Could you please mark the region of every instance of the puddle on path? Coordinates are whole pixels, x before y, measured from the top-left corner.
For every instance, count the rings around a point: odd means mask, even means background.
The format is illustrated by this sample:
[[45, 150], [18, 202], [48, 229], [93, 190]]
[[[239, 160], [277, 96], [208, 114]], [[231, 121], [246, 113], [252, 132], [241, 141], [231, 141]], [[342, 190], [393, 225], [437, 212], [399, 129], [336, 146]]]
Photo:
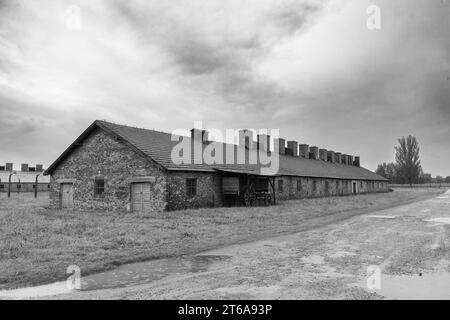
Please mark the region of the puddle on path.
[[358, 283], [357, 286], [365, 288], [365, 290], [379, 294], [388, 299], [413, 300], [427, 300], [431, 299], [446, 300], [450, 299], [450, 273], [446, 272], [439, 272], [439, 273], [416, 275], [402, 275], [398, 276], [390, 275], [381, 275], [381, 288], [378, 290], [367, 290], [365, 279], [362, 283]]
[[[214, 264], [231, 260], [232, 256], [210, 255], [195, 255], [182, 257], [154, 260], [124, 265], [112, 270], [99, 273], [87, 276], [81, 278], [81, 291], [116, 288], [143, 284], [152, 282], [161, 279], [170, 275], [178, 274], [195, 273], [208, 271]], [[0, 291], [0, 299], [4, 298], [17, 299], [35, 298], [73, 292], [67, 288], [65, 280], [47, 285], [9, 290]]]
[[369, 215], [366, 217], [371, 218], [389, 219], [393, 219], [397, 217], [396, 216], [380, 215]]
[[322, 256], [318, 255], [312, 255], [310, 256], [309, 256], [301, 258], [301, 260], [305, 263], [309, 264], [318, 265], [324, 264], [324, 259]]
[[335, 258], [334, 259], [346, 257], [351, 256], [356, 256], [357, 254], [352, 252], [342, 251], [338, 251], [328, 256], [331, 258]]
[[437, 217], [439, 218], [434, 218], [425, 220], [425, 221], [430, 222], [432, 222], [440, 224], [450, 224], [450, 217]]
[[74, 291], [69, 289], [68, 288], [65, 281], [56, 282], [51, 284], [33, 287], [22, 288], [18, 289], [10, 290], [4, 290], [0, 291], [0, 299], [26, 299], [37, 298], [54, 295], [70, 293]]

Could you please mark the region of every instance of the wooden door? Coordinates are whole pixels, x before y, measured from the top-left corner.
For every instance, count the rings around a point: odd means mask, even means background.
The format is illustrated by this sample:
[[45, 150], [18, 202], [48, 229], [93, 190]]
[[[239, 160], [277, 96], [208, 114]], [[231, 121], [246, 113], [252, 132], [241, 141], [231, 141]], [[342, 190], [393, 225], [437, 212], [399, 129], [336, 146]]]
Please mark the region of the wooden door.
[[73, 206], [73, 197], [74, 193], [73, 184], [69, 183], [63, 183], [65, 184], [61, 184], [61, 208], [72, 208]]
[[357, 193], [357, 184], [356, 182], [352, 182], [352, 191], [355, 196]]
[[148, 183], [134, 183], [132, 186], [132, 207], [133, 211], [138, 212], [147, 212], [151, 211], [151, 191], [150, 184]]

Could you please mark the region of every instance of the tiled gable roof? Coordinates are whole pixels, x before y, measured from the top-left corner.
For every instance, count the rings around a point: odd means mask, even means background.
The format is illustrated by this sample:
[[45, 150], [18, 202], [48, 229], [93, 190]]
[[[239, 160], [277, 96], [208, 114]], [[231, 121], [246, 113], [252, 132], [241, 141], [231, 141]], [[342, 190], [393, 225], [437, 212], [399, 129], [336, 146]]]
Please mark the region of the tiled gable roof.
[[[174, 164], [171, 159], [171, 150], [179, 141], [171, 141], [171, 134], [157, 131], [120, 125], [104, 121], [96, 121], [97, 125], [113, 133], [122, 138], [168, 170], [205, 171], [213, 171], [216, 169], [229, 169], [246, 172], [254, 173], [259, 172], [260, 166], [256, 165], [242, 165], [236, 164], [230, 165], [226, 164], [220, 165], [194, 164]], [[338, 164], [317, 160], [312, 160], [299, 157], [280, 155], [279, 160], [280, 164], [279, 175], [286, 175], [345, 179], [387, 181], [386, 179], [364, 168], [342, 164]], [[257, 152], [253, 150], [247, 150], [247, 152]], [[234, 146], [235, 150], [242, 147]]]

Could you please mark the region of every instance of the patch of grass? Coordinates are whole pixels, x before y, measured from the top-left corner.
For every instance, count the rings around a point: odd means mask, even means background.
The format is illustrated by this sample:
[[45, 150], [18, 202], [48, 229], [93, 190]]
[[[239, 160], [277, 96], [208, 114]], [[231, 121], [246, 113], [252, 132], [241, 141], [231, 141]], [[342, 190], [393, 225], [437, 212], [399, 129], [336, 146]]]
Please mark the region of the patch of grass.
[[287, 201], [273, 207], [231, 208], [211, 208], [177, 211], [148, 215], [118, 212], [85, 212], [47, 209], [49, 195], [41, 194], [36, 200], [29, 194], [15, 194], [9, 199], [0, 193], [0, 289], [34, 285], [65, 279], [68, 265], [78, 265], [84, 275], [112, 268], [126, 263], [192, 253], [240, 242], [250, 241], [286, 232], [292, 232], [320, 226], [355, 214], [356, 210], [376, 208], [412, 200], [442, 192], [434, 189], [411, 189], [389, 193], [330, 198], [322, 198]]

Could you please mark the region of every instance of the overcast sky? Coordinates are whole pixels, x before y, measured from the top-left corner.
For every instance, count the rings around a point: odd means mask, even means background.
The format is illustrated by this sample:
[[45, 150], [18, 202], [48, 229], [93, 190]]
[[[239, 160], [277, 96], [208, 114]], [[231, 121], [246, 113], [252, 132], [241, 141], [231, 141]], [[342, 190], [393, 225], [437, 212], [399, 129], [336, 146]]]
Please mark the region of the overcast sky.
[[[205, 127], [224, 128], [277, 128], [285, 139], [361, 156], [362, 165], [374, 171], [379, 162], [394, 161], [394, 146], [398, 137], [412, 133], [419, 139], [423, 169], [435, 175], [450, 176], [450, 1], [442, 0], [328, 1], [256, 0], [116, 1], [0, 1], [0, 163], [13, 162], [18, 166], [22, 162], [50, 164], [94, 119], [104, 119], [124, 124], [171, 132], [177, 128], [192, 128], [194, 120], [202, 120]], [[381, 7], [381, 30], [368, 30], [366, 8], [372, 4]], [[75, 20], [79, 12], [80, 24]]]

